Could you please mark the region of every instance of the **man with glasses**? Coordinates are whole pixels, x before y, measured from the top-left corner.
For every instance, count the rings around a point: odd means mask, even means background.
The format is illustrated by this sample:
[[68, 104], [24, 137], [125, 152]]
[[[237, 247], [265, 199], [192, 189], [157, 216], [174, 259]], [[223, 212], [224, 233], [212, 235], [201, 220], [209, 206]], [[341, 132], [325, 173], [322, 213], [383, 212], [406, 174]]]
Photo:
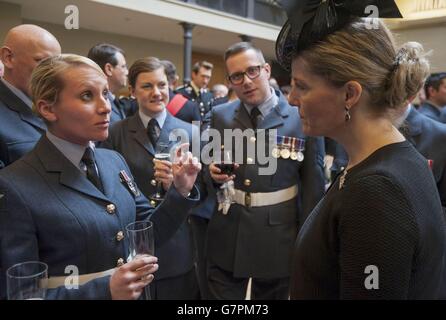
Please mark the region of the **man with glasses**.
[[[291, 107], [284, 96], [270, 87], [269, 80], [271, 73], [271, 67], [265, 60], [261, 51], [249, 43], [241, 42], [230, 47], [225, 54], [225, 62], [229, 81], [240, 100], [217, 106], [212, 109], [209, 118], [210, 127], [219, 131], [222, 137], [225, 129], [257, 130], [257, 134], [243, 141], [243, 145], [238, 145], [231, 150], [233, 154], [244, 150], [243, 163], [238, 163], [233, 175], [224, 174], [214, 163], [208, 167], [217, 192], [222, 184], [229, 182], [234, 184], [234, 196], [229, 208], [218, 205], [208, 225], [207, 253], [208, 257], [208, 282], [212, 297], [218, 299], [244, 299], [249, 279], [252, 278], [251, 299], [288, 299], [291, 250], [299, 228], [303, 223], [307, 215], [317, 203], [324, 193], [323, 158], [323, 140], [303, 136], [302, 125], [296, 108]], [[277, 170], [271, 175], [261, 175], [258, 169], [263, 166], [258, 159], [246, 154], [248, 144], [254, 143], [256, 148], [269, 149], [257, 142], [261, 128], [271, 135], [270, 129], [276, 129], [278, 137], [286, 141], [304, 141], [305, 148], [299, 158], [290, 157], [291, 144], [282, 148], [283, 152], [277, 153]]]
[[129, 116], [133, 115], [136, 111], [136, 104], [126, 104], [121, 102], [118, 95], [120, 90], [126, 86], [127, 82], [128, 69], [124, 51], [121, 49], [113, 45], [105, 43], [101, 43], [91, 48], [88, 54], [88, 57], [99, 65], [107, 77], [107, 80], [109, 85], [110, 93], [108, 98], [112, 107], [112, 111], [110, 115], [110, 124], [124, 119]]

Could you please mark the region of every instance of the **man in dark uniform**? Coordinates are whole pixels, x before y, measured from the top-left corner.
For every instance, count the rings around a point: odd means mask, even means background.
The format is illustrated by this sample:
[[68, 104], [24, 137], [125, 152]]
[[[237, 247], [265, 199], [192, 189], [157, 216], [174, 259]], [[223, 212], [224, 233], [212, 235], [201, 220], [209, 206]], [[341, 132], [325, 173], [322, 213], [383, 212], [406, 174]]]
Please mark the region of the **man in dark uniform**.
[[103, 43], [94, 46], [89, 50], [88, 57], [99, 65], [107, 77], [110, 91], [108, 98], [112, 107], [110, 122], [113, 123], [122, 120], [136, 112], [135, 108], [136, 104], [129, 104], [121, 102], [118, 95], [120, 90], [126, 86], [128, 71], [125, 57], [125, 53], [122, 49], [110, 44]]
[[32, 104], [29, 86], [33, 70], [41, 60], [61, 53], [61, 47], [56, 38], [46, 30], [34, 25], [20, 25], [10, 30], [5, 39], [0, 56], [5, 68], [4, 75], [0, 80], [0, 167], [9, 165], [33, 149], [39, 139], [46, 129], [44, 122], [32, 112]]
[[[249, 43], [243, 42], [232, 46], [225, 52], [225, 61], [229, 79], [240, 100], [217, 106], [210, 111], [210, 128], [217, 130], [222, 136], [225, 129], [239, 129], [243, 131], [257, 129], [257, 134], [244, 140], [243, 145], [238, 145], [232, 149], [234, 156], [236, 151], [249, 148], [250, 143], [257, 145], [257, 153], [261, 147], [256, 141], [260, 141], [259, 134], [264, 130], [271, 136], [271, 129], [277, 129], [277, 137], [283, 138], [284, 146], [272, 154], [277, 160], [277, 168], [273, 174], [263, 175], [259, 171], [263, 166], [258, 158], [244, 158], [231, 176], [224, 174], [213, 163], [208, 168], [217, 190], [219, 184], [233, 182], [233, 198], [219, 203], [209, 222], [207, 247], [208, 263], [208, 280], [212, 297], [218, 299], [244, 299], [249, 278], [252, 278], [251, 299], [289, 299], [289, 280], [292, 248], [299, 228], [303, 223], [309, 213], [321, 198], [324, 192], [323, 153], [323, 139], [306, 137], [302, 133], [302, 124], [296, 108], [291, 107], [281, 93], [272, 89], [268, 82], [272, 68], [265, 62], [262, 52]], [[291, 141], [300, 141], [301, 147], [294, 148]], [[227, 140], [222, 143], [227, 146]], [[218, 197], [221, 201], [221, 192]]]
[[167, 105], [167, 109], [173, 116], [188, 123], [192, 123], [194, 121], [201, 121], [200, 112], [197, 103], [190, 100], [179, 93], [175, 93], [174, 89], [177, 85], [179, 77], [176, 71], [176, 67], [171, 61], [167, 60], [161, 60], [165, 68], [167, 79], [169, 83], [169, 104]]
[[177, 88], [176, 92], [180, 93], [190, 100], [198, 104], [200, 114], [202, 120], [206, 114], [206, 113], [210, 111], [213, 105], [213, 101], [214, 99], [212, 94], [207, 87], [212, 75], [213, 65], [206, 61], [196, 62], [193, 67], [191, 76], [193, 80], [189, 83]]
[[441, 113], [445, 113], [444, 107], [446, 106], [446, 75], [445, 71], [440, 73], [434, 73], [429, 76], [425, 83], [425, 92], [427, 100], [421, 104], [419, 111], [428, 117], [440, 122], [446, 122], [446, 117]]

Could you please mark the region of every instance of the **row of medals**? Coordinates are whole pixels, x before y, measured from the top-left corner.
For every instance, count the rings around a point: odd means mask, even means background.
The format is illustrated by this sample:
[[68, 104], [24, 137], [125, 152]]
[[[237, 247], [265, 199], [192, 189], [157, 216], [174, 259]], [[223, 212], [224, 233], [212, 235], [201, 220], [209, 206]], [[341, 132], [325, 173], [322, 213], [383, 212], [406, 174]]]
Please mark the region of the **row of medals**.
[[302, 162], [304, 159], [304, 155], [303, 153], [305, 140], [293, 137], [277, 136], [277, 145], [272, 150], [272, 156], [275, 158], [290, 159], [296, 161]]

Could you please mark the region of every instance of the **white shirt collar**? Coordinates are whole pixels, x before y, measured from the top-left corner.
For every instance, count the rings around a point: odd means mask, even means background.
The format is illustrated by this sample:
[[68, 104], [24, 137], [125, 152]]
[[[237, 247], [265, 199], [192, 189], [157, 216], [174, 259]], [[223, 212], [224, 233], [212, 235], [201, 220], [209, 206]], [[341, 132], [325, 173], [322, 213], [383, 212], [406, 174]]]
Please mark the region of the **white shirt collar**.
[[10, 83], [5, 79], [2, 76], [0, 79], [3, 83], [6, 86], [21, 100], [31, 109], [32, 109], [32, 101], [27, 95], [17, 88]]

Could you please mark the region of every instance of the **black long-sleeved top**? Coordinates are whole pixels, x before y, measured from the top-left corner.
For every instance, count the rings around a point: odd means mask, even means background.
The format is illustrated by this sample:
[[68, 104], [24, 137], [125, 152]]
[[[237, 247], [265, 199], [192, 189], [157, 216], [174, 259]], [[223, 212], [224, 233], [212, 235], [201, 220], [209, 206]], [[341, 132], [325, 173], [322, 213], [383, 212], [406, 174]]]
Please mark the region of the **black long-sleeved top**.
[[[379, 149], [359, 164], [348, 170], [341, 189], [340, 174], [323, 199], [308, 217], [297, 238], [294, 254], [291, 290], [291, 298], [296, 299], [434, 299], [439, 297], [440, 285], [444, 271], [446, 242], [444, 216], [434, 180], [426, 160], [406, 141], [388, 145]], [[378, 289], [367, 289], [365, 283], [378, 283]], [[365, 273], [368, 266], [376, 266], [378, 272], [372, 267], [372, 273]], [[377, 278], [373, 282], [369, 276], [377, 274]]]

